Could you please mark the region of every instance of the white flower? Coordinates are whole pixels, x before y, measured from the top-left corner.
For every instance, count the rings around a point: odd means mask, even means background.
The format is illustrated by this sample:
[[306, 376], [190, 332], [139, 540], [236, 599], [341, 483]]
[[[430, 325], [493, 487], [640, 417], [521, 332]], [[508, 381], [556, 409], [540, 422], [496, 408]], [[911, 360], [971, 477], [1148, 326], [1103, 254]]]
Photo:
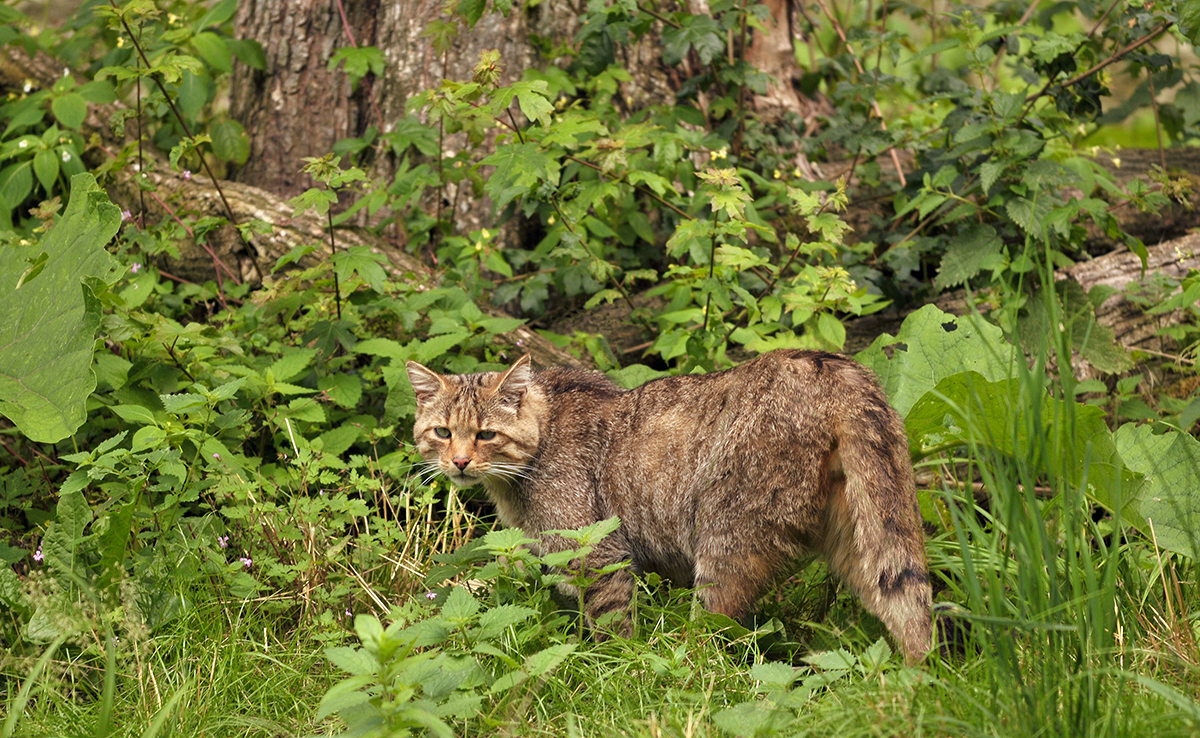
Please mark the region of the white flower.
[[62, 154], [62, 160], [63, 162], [67, 162], [71, 160], [71, 154], [67, 151], [63, 151]]

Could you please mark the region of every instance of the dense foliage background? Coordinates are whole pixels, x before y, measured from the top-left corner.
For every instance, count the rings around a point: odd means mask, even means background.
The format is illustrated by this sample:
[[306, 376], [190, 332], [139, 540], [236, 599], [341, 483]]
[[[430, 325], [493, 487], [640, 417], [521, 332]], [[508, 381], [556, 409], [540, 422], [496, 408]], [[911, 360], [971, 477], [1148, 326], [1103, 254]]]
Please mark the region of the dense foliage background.
[[[1170, 246], [1171, 270], [1144, 270], [1163, 254], [1132, 231], [1133, 211], [1182, 213], [1194, 200], [1195, 171], [1175, 168], [1200, 141], [1200, 3], [913, 3], [592, 2], [572, 12], [572, 33], [529, 37], [540, 64], [512, 70], [497, 50], [482, 52], [470, 77], [447, 79], [408, 98], [403, 115], [373, 118], [326, 152], [293, 162], [306, 183], [284, 197], [231, 184], [268, 130], [249, 130], [229, 112], [234, 72], [271, 77], [265, 39], [237, 37], [237, 0], [90, 0], [67, 15], [29, 5], [3, 5], [0, 127], [0, 735], [187, 735], [720, 734], [1193, 735], [1200, 729], [1197, 564], [1200, 542], [1200, 381], [1195, 372], [1199, 283], [1188, 239]], [[704, 613], [693, 593], [639, 578], [635, 637], [595, 644], [582, 635], [576, 607], [551, 593], [562, 578], [589, 585], [570, 554], [541, 561], [524, 548], [520, 531], [498, 530], [485, 498], [422, 474], [409, 438], [415, 402], [402, 367], [410, 359], [453, 373], [499, 369], [527, 350], [599, 367], [627, 387], [668, 372], [713, 371], [777, 346], [843, 350], [865, 315], [907, 317], [860, 351], [905, 419], [917, 470], [943, 645], [925, 664], [904, 667], [875, 621], [813, 559], [766, 594], [749, 624]], [[459, 0], [419, 31], [433, 55], [447, 54], [493, 21], [539, 18], [541, 4]], [[346, 39], [324, 57], [331, 93], [373, 97], [397, 54]], [[1127, 284], [1083, 287], [1062, 271], [1117, 248], [1141, 264]], [[799, 40], [783, 60], [791, 81], [761, 72], [753, 41], [783, 22]], [[634, 336], [546, 329], [601, 310], [625, 323]], [[1121, 145], [1153, 147], [1159, 164], [1145, 177], [1120, 177]], [[1118, 301], [1154, 341], [1136, 348], [1101, 315]], [[585, 551], [616, 522], [573, 533]], [[925, 303], [959, 288], [957, 315]], [[808, 112], [771, 105], [782, 85]]]

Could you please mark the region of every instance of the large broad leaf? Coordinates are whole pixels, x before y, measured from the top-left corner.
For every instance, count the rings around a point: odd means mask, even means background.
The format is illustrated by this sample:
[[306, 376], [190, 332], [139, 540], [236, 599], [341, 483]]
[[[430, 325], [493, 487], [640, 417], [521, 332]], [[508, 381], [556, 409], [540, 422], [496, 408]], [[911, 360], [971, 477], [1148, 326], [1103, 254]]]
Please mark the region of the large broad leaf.
[[[118, 264], [103, 248], [120, 227], [121, 215], [89, 173], [72, 177], [70, 202], [63, 217], [38, 244], [0, 248], [0, 412], [12, 420], [23, 433], [34, 441], [52, 443], [71, 435], [86, 419], [85, 402], [97, 383], [91, 367], [95, 332], [100, 320], [100, 309], [89, 280], [111, 281]], [[46, 256], [44, 269], [17, 287], [28, 266], [44, 252]]]
[[[1014, 377], [1018, 354], [1004, 339], [1002, 331], [979, 316], [957, 317], [943, 312], [932, 305], [927, 305], [906, 318], [897, 335], [883, 334], [854, 358], [876, 372], [893, 405], [901, 415], [907, 415], [912, 406], [946, 377], [973, 370], [990, 382]], [[887, 346], [894, 348], [890, 361], [884, 350]]]
[[1121, 426], [1114, 435], [1115, 443], [1128, 467], [1145, 475], [1145, 489], [1132, 501], [1140, 518], [1135, 523], [1149, 535], [1163, 548], [1196, 558], [1200, 553], [1200, 442], [1186, 433], [1174, 432], [1156, 435], [1148, 425], [1137, 426], [1131, 423]]

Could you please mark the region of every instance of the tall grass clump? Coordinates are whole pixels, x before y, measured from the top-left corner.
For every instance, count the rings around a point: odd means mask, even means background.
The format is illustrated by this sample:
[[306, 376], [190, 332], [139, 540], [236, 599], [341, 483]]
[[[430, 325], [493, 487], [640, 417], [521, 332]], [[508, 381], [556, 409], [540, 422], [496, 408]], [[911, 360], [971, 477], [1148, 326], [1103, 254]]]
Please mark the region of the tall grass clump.
[[[1133, 476], [1113, 458], [1110, 436], [1098, 433], [1081, 413], [1086, 406], [1074, 402], [1070, 325], [1052, 291], [1040, 292], [1053, 329], [1031, 355], [1010, 354], [1015, 378], [1003, 387], [1001, 408], [988, 388], [976, 387], [956, 404], [966, 446], [959, 458], [961, 478], [981, 482], [943, 486], [941, 498], [949, 517], [948, 533], [934, 544], [935, 569], [940, 569], [953, 599], [965, 609], [956, 613], [973, 649], [969, 680], [952, 664], [954, 676], [941, 683], [967, 704], [976, 699], [975, 729], [991, 727], [1003, 734], [1038, 736], [1111, 736], [1179, 731], [1183, 735], [1196, 728], [1196, 704], [1173, 688], [1132, 668], [1144, 659], [1139, 648], [1144, 636], [1153, 575], [1163, 576], [1161, 556], [1157, 573], [1149, 570], [1146, 542], [1122, 515]], [[1108, 510], [1097, 507], [1095, 490], [1104, 488]]]

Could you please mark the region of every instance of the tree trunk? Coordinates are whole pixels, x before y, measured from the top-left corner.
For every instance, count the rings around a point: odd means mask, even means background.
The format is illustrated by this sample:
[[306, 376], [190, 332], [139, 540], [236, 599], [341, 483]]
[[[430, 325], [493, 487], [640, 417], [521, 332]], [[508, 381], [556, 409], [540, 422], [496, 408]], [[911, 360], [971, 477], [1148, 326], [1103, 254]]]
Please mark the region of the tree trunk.
[[[230, 90], [230, 115], [243, 124], [250, 138], [251, 152], [247, 162], [233, 174], [233, 180], [260, 187], [287, 199], [313, 186], [309, 176], [300, 173], [303, 157], [320, 157], [330, 152], [337, 140], [360, 136], [372, 120], [366, 92], [370, 83], [365, 78], [354, 92], [345, 73], [326, 69], [336, 49], [353, 46], [339, 10], [339, 0], [243, 0], [235, 18], [237, 37], [257, 39], [263, 46], [267, 66], [261, 72], [236, 62]], [[359, 45], [373, 45], [380, 0], [343, 0], [350, 32]]]

